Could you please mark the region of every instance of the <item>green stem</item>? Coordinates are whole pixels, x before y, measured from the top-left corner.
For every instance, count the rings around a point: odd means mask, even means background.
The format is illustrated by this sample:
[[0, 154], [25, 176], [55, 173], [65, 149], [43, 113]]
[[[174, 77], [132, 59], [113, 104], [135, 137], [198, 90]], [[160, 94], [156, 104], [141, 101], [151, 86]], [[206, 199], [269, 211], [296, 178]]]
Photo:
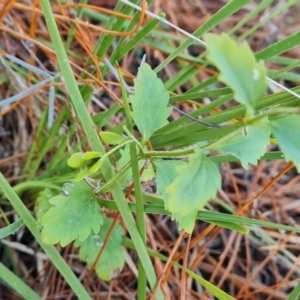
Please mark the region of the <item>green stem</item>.
[[143, 154], [143, 148], [141, 144], [134, 136], [127, 128], [124, 124], [123, 128], [125, 132], [131, 139], [135, 141], [137, 145], [140, 149]]
[[108, 182], [99, 189], [95, 190], [96, 193], [104, 193], [108, 192], [113, 185], [131, 168], [131, 162], [130, 162], [118, 172], [116, 176], [114, 177]]
[[135, 142], [135, 140], [128, 140], [116, 146], [104, 154], [100, 159], [104, 159], [103, 160], [112, 154], [119, 149], [123, 147], [128, 144]]
[[[143, 194], [141, 185], [140, 172], [138, 162], [138, 156], [135, 143], [130, 146], [130, 151], [132, 168], [133, 180], [134, 184], [135, 194], [137, 213], [137, 226], [144, 244], [146, 245], [146, 235], [145, 216], [144, 207]], [[133, 124], [129, 104], [126, 90], [125, 89], [124, 81], [120, 70], [118, 70], [122, 92], [122, 95], [124, 103], [124, 108], [127, 124], [128, 131], [127, 133], [131, 136], [133, 136]], [[138, 299], [146, 299], [146, 273], [141, 261], [139, 257], [138, 268]]]
[[143, 153], [142, 157], [144, 158], [151, 157], [175, 157], [186, 156], [190, 154], [194, 153], [194, 152], [196, 148], [194, 147], [192, 148], [190, 148], [182, 150], [164, 151], [151, 151]]

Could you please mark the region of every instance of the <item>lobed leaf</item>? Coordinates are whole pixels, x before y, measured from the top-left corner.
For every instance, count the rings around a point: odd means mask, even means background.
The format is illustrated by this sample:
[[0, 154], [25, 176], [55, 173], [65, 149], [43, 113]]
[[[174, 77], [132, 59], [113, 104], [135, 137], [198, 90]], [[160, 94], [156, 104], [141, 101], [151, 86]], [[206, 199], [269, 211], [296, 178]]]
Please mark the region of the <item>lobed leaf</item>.
[[238, 46], [236, 42], [226, 34], [224, 33], [219, 36], [212, 34], [206, 34], [204, 38], [207, 44], [207, 49], [209, 53], [207, 59], [217, 66], [220, 71], [219, 80], [225, 83], [233, 90], [235, 99], [240, 103], [245, 105], [248, 112], [252, 114], [255, 110], [256, 103], [260, 100], [266, 91], [267, 87], [267, 79], [266, 81], [267, 71], [262, 60], [257, 62], [254, 54], [247, 43], [245, 42]]
[[45, 188], [44, 190], [40, 192], [36, 200], [34, 208], [35, 215], [38, 222], [39, 222], [44, 215], [49, 211], [49, 209], [53, 207], [53, 205], [48, 201], [52, 198], [56, 196], [57, 192], [54, 191], [48, 188]]
[[196, 151], [194, 154], [190, 155], [189, 160], [187, 164], [176, 168], [177, 173], [178, 175], [171, 185], [169, 185], [166, 189], [169, 196], [166, 208], [172, 213], [172, 218], [179, 221], [180, 229], [183, 229], [189, 233], [191, 233], [199, 210], [203, 208], [207, 201], [216, 196], [217, 191], [221, 186], [221, 176], [216, 164], [206, 157], [200, 151]]
[[270, 142], [269, 135], [270, 137], [270, 131], [268, 127], [263, 125], [259, 126], [247, 126], [239, 129], [223, 137], [214, 143], [209, 145], [209, 149], [216, 150], [220, 150], [226, 154], [231, 154], [238, 158], [241, 162], [243, 168], [247, 170], [249, 163], [256, 165], [260, 157], [264, 155], [266, 151], [266, 147]]
[[168, 93], [164, 91], [164, 86], [162, 82], [148, 64], [144, 63], [139, 69], [139, 79], [135, 79], [135, 95], [131, 95], [130, 98], [133, 110], [132, 115], [135, 123], [142, 135], [142, 144], [149, 140], [154, 132], [168, 123], [167, 118], [170, 116], [172, 108], [168, 107], [169, 97]]
[[278, 142], [280, 147], [283, 152], [286, 161], [293, 161], [299, 173], [300, 171], [300, 115], [289, 115], [277, 119], [271, 122], [271, 127], [272, 133]]
[[174, 181], [177, 176], [176, 168], [185, 164], [185, 162], [181, 160], [166, 160], [160, 159], [158, 160], [154, 160], [153, 163], [155, 167], [156, 171], [157, 180], [157, 193], [161, 194], [163, 197], [165, 205], [166, 210], [168, 206], [168, 193], [166, 192], [166, 188]]
[[63, 194], [53, 197], [49, 201], [53, 206], [42, 217], [39, 222], [42, 227], [41, 232], [42, 241], [46, 244], [54, 244], [59, 243], [63, 246], [65, 246], [77, 238], [82, 241], [86, 239], [92, 231], [98, 233], [103, 222], [103, 216], [93, 190], [83, 181], [65, 184], [63, 190]]
[[[98, 276], [103, 280], [107, 281], [113, 278], [115, 274], [120, 272], [124, 266], [125, 262], [123, 251], [124, 251], [123, 243], [123, 239], [124, 233], [123, 229], [118, 223], [113, 230], [110, 236], [107, 244], [97, 264], [95, 269]], [[80, 259], [88, 261], [87, 262], [90, 269], [95, 261], [111, 226], [114, 219], [105, 218], [99, 233], [91, 233], [85, 241], [76, 240], [75, 245], [76, 247], [80, 247], [79, 254]]]

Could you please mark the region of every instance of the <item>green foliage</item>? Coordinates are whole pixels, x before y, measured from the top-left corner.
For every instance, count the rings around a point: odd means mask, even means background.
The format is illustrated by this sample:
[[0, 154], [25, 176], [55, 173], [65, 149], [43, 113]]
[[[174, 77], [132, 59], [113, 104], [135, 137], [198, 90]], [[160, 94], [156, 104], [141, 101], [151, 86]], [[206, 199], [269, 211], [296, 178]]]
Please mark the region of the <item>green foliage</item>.
[[75, 153], [69, 158], [67, 162], [70, 167], [75, 169], [82, 168], [90, 164], [93, 159], [101, 157], [101, 153], [94, 151], [88, 151], [84, 153], [80, 152]]
[[218, 226], [223, 227], [229, 229], [233, 231], [236, 231], [244, 234], [248, 234], [249, 233], [249, 229], [245, 228], [245, 227], [235, 223], [229, 222], [222, 222], [213, 220], [209, 220], [209, 222]]
[[83, 169], [79, 172], [76, 175], [74, 179], [75, 182], [80, 181], [89, 176], [93, 174], [91, 173], [89, 168], [85, 168]]
[[187, 273], [194, 279], [198, 282], [211, 293], [216, 297], [221, 300], [234, 300], [234, 298], [229, 295], [218, 288], [218, 287], [207, 281], [200, 276], [188, 270], [187, 269]]
[[83, 159], [86, 160], [90, 160], [101, 157], [101, 153], [96, 151], [88, 151], [83, 154]]
[[168, 105], [169, 98], [168, 93], [164, 91], [164, 86], [162, 82], [148, 64], [145, 63], [139, 70], [139, 79], [135, 79], [135, 95], [131, 95], [130, 98], [132, 105], [133, 112], [132, 113], [133, 118], [138, 128], [142, 135], [142, 143], [144, 144], [151, 136], [157, 130], [168, 123], [167, 117], [168, 118], [172, 109], [166, 105]]
[[[41, 217], [39, 222], [41, 226], [41, 235], [42, 239], [45, 244], [54, 244], [59, 243], [63, 246], [65, 246], [77, 238], [82, 241], [86, 239], [92, 232], [98, 233], [103, 222], [103, 216], [93, 190], [84, 182], [84, 181], [67, 184], [64, 186], [63, 194], [54, 197], [49, 200], [49, 204], [54, 205]], [[42, 207], [41, 203], [39, 207]]]
[[[275, 56], [300, 44], [299, 33], [294, 34], [254, 54], [245, 42], [238, 46], [236, 42], [226, 34], [219, 36], [209, 34], [205, 36], [208, 51], [207, 60], [220, 70], [220, 74], [202, 82], [198, 80], [199, 63], [206, 66], [208, 62], [204, 56], [194, 57], [188, 54], [187, 47], [196, 41], [190, 36], [187, 40], [159, 30], [154, 31], [156, 38], [152, 39], [152, 29], [160, 22], [154, 19], [139, 29], [132, 38], [120, 37], [110, 59], [113, 64], [131, 51], [134, 55], [138, 41], [163, 50], [170, 55], [155, 70], [161, 70], [174, 59], [181, 58], [175, 74], [164, 84], [146, 63], [140, 68], [139, 77], [135, 81], [135, 94], [130, 96], [131, 107], [123, 108], [118, 103], [91, 118], [86, 108], [91, 95], [90, 87], [84, 86], [79, 89], [65, 51], [70, 45], [74, 31], [70, 32], [66, 49], [60, 38], [49, 3], [42, 0], [44, 13], [58, 61], [76, 113], [76, 125], [71, 122], [69, 110], [64, 108], [58, 115], [55, 123], [48, 136], [43, 136], [45, 112], [36, 133], [39, 143], [34, 143], [24, 170], [39, 188], [41, 183], [57, 186], [74, 178], [77, 182], [64, 186], [62, 195], [57, 195], [48, 188], [42, 191], [36, 201], [35, 210], [44, 243], [53, 244], [59, 242], [64, 246], [75, 239], [81, 259], [85, 259], [90, 268], [94, 262], [113, 220], [103, 218], [100, 208], [98, 196], [102, 193], [109, 192], [113, 199], [104, 204], [120, 212], [125, 226], [129, 233], [151, 288], [155, 288], [157, 281], [146, 244], [143, 239], [140, 224], [133, 219], [132, 211], [140, 205], [143, 209], [137, 210], [137, 219], [144, 221], [144, 211], [160, 214], [169, 214], [180, 223], [180, 228], [192, 233], [195, 218], [243, 233], [248, 233], [248, 229], [239, 224], [255, 225], [292, 230], [294, 227], [202, 210], [209, 199], [214, 198], [221, 183], [221, 177], [217, 165], [211, 161], [225, 162], [225, 156], [212, 157], [216, 150], [236, 157], [246, 170], [249, 164], [256, 164], [265, 153], [269, 140], [270, 133], [276, 138], [286, 161], [293, 161], [299, 172], [300, 168], [299, 151], [299, 115], [290, 115], [274, 119], [274, 107], [299, 105], [298, 100], [285, 92], [269, 95], [263, 98], [267, 88], [267, 71], [263, 62], [255, 59], [284, 59]], [[110, 280], [114, 272], [123, 268], [124, 262], [122, 241], [124, 232], [121, 227], [117, 225], [96, 268], [97, 275], [104, 280]], [[173, 96], [171, 102], [188, 101], [210, 97], [212, 102], [190, 113], [196, 118], [204, 115], [215, 124], [235, 124], [222, 128], [205, 128], [182, 117], [172, 123], [167, 122], [172, 109], [168, 107], [169, 97], [167, 90]], [[194, 36], [202, 36], [251, 1], [250, 0], [230, 1], [196, 30]], [[158, 199], [155, 205], [144, 204], [145, 195], [136, 191], [140, 184], [138, 171], [145, 165], [150, 165], [143, 173], [140, 180], [147, 181], [157, 177], [157, 193], [163, 195], [164, 207]], [[108, 120], [124, 109], [128, 121], [130, 113], [141, 136], [141, 144], [130, 126], [126, 139], [122, 136], [124, 122], [114, 128]], [[79, 135], [77, 149], [93, 149], [84, 153], [75, 153], [67, 160], [70, 145], [65, 136], [61, 136], [61, 124], [70, 124], [68, 136], [73, 137], [81, 126], [86, 136]], [[106, 25], [107, 29], [115, 31], [128, 31], [134, 28], [140, 15], [137, 11], [131, 21], [111, 16]], [[112, 47], [115, 35], [102, 34], [93, 52], [102, 59]], [[269, 75], [293, 81], [299, 80], [299, 75], [286, 72], [300, 64], [294, 60], [283, 64], [284, 68], [277, 71], [268, 70]], [[234, 299], [192, 272], [187, 272], [218, 299]], [[136, 203], [128, 203], [123, 195], [134, 178], [135, 182], [134, 190]], [[49, 151], [55, 152], [45, 172], [40, 176], [37, 172]], [[82, 179], [90, 176], [89, 182], [95, 183], [96, 178], [101, 178], [101, 186], [107, 189], [92, 190]], [[115, 10], [129, 15], [133, 10], [119, 1]], [[233, 96], [241, 105], [224, 109]], [[89, 299], [84, 288], [76, 293], [79, 299]], [[137, 145], [138, 153], [130, 155], [129, 146], [124, 144]], [[270, 125], [259, 119], [260, 113], [271, 118]], [[103, 146], [102, 141], [115, 147], [107, 152]], [[150, 138], [153, 151], [143, 148]], [[191, 87], [189, 91], [178, 95], [178, 89]], [[74, 169], [81, 169], [76, 175], [67, 168], [67, 164]], [[218, 88], [218, 79], [230, 88]], [[106, 67], [101, 67], [101, 74], [106, 75]], [[98, 133], [99, 127], [105, 127], [105, 132]], [[250, 35], [251, 29], [246, 29], [244, 36]], [[246, 23], [242, 21], [235, 27], [240, 28]], [[286, 5], [292, 5], [297, 0], [290, 0]], [[68, 284], [76, 291], [77, 284]], [[252, 11], [244, 18], [250, 20]], [[26, 216], [23, 223], [30, 224]], [[300, 93], [300, 88], [295, 88], [296, 93]], [[33, 233], [36, 226], [30, 226]], [[86, 75], [81, 74], [82, 79], [86, 79]], [[234, 27], [231, 34], [236, 35]], [[163, 298], [158, 291], [158, 298]], [[109, 156], [116, 153], [113, 159]], [[172, 49], [178, 43], [179, 47]], [[96, 13], [91, 10], [84, 11]]]
[[161, 160], [155, 160], [153, 161], [154, 167], [155, 165], [157, 180], [156, 178], [157, 184], [157, 193], [162, 194], [163, 198], [165, 202], [165, 207], [167, 210], [168, 206], [168, 195], [166, 191], [166, 188], [174, 181], [178, 174], [177, 175], [176, 169], [177, 167], [185, 165], [185, 162], [184, 162], [180, 160], [165, 160], [159, 159]]
[[18, 220], [11, 224], [5, 227], [0, 229], [0, 239], [2, 239], [12, 234], [23, 226], [23, 222], [22, 219], [18, 219]]
[[[123, 253], [124, 249], [123, 244], [123, 240], [124, 232], [122, 227], [118, 223], [113, 230], [110, 236], [107, 244], [95, 268], [97, 274], [101, 279], [106, 281], [110, 280], [123, 269], [125, 262]], [[98, 234], [92, 233], [83, 241], [76, 239], [75, 246], [80, 248], [79, 251], [79, 256], [81, 260], [86, 260], [89, 268], [91, 268], [95, 261], [97, 257], [114, 219], [105, 218], [100, 230]]]
[[103, 141], [104, 142], [111, 145], [116, 145], [121, 143], [125, 141], [125, 139], [121, 136], [112, 132], [102, 131], [104, 132], [100, 132], [100, 136]]
[[292, 160], [297, 168], [298, 172], [300, 172], [300, 115], [289, 115], [277, 119], [272, 121], [271, 124], [272, 133], [277, 140], [284, 154], [285, 159], [288, 161]]
[[84, 159], [83, 154], [84, 153], [78, 152], [76, 153], [75, 153], [69, 158], [67, 162], [70, 167], [75, 169], [84, 167], [88, 165], [89, 163], [89, 161]]
[[92, 165], [89, 169], [89, 173], [92, 174], [97, 172], [97, 170], [98, 172], [103, 162], [103, 159], [100, 159]]
[[[125, 167], [131, 160], [130, 155], [130, 146], [126, 145], [124, 148], [120, 150], [121, 156], [117, 163], [117, 171], [120, 172], [124, 166]], [[119, 180], [119, 184], [123, 187], [127, 187], [132, 183], [133, 179], [132, 169], [129, 169]], [[145, 181], [143, 182], [149, 181], [153, 179], [155, 175], [154, 170], [152, 164], [150, 164], [143, 172], [141, 177], [141, 181]], [[141, 169], [147, 163], [145, 159], [141, 159], [143, 160], [139, 160], [139, 169]]]
[[234, 92], [234, 96], [237, 101], [245, 105], [247, 110], [252, 114], [255, 110], [257, 102], [260, 100], [266, 91], [267, 87], [267, 83], [266, 78], [267, 72], [265, 67], [263, 61], [257, 62], [255, 57], [248, 44], [244, 41], [239, 47], [235, 41], [226, 34], [224, 33], [219, 36], [211, 34], [205, 35], [205, 40], [207, 44], [208, 53], [209, 53], [207, 57], [209, 61], [216, 65], [220, 71], [219, 80], [228, 85]]
[[76, 181], [80, 181], [89, 176], [99, 171], [105, 157], [98, 159], [95, 163], [95, 159], [101, 157], [101, 153], [100, 153], [96, 151], [88, 151], [84, 153], [75, 153], [69, 158], [67, 162], [69, 166], [76, 169], [85, 167], [75, 176], [74, 180]]
[[49, 201], [49, 200], [57, 195], [54, 191], [48, 188], [46, 188], [40, 192], [36, 200], [34, 209], [36, 218], [38, 222], [39, 222], [44, 215], [49, 211], [49, 209], [53, 207], [53, 206]]
[[203, 155], [199, 150], [194, 154], [190, 155], [188, 164], [176, 168], [177, 176], [173, 182], [166, 189], [169, 196], [167, 203], [167, 208], [172, 214], [172, 218], [179, 221], [180, 229], [184, 229], [186, 232], [191, 233], [194, 227], [194, 222], [197, 217], [198, 211], [204, 207], [207, 201], [216, 196], [217, 191], [221, 186], [221, 176], [216, 164]]
[[234, 131], [218, 140], [214, 143], [208, 146], [209, 149], [216, 150], [220, 150], [224, 153], [228, 154], [232, 154], [240, 160], [243, 167], [247, 170], [249, 163], [256, 165], [259, 159], [266, 151], [266, 147], [269, 143], [270, 129], [266, 126], [260, 125], [262, 126], [248, 126], [240, 128], [236, 131]]

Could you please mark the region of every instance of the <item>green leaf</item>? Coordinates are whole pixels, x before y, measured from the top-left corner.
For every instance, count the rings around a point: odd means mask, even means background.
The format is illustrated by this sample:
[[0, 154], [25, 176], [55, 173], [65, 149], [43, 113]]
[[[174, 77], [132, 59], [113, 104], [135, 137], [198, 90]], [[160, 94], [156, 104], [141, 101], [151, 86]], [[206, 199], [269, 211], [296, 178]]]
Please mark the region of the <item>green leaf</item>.
[[49, 211], [49, 209], [53, 207], [54, 206], [50, 204], [49, 200], [58, 194], [54, 191], [48, 188], [45, 188], [44, 190], [40, 192], [36, 200], [34, 208], [35, 215], [38, 222], [39, 222], [44, 215]]
[[23, 222], [21, 218], [19, 219], [13, 223], [5, 227], [0, 229], [0, 239], [1, 239], [12, 234], [23, 226]]
[[267, 87], [267, 82], [266, 80], [267, 72], [265, 67], [263, 61], [257, 62], [255, 57], [248, 44], [244, 41], [239, 47], [235, 41], [226, 34], [224, 33], [219, 36], [212, 34], [205, 35], [205, 40], [207, 44], [207, 49], [209, 53], [207, 59], [217, 66], [220, 71], [219, 80], [225, 83], [233, 90], [235, 99], [246, 106], [248, 112], [253, 113], [255, 110], [256, 103], [260, 100], [266, 91]]
[[[126, 145], [123, 150], [122, 148], [120, 151], [121, 155], [121, 157], [117, 163], [117, 171], [119, 172], [124, 166], [128, 164], [131, 159], [130, 154], [130, 145]], [[155, 177], [155, 173], [152, 164], [150, 164], [144, 171], [141, 177], [141, 182], [146, 182], [151, 180]], [[122, 187], [126, 187], [130, 185], [130, 184], [133, 180], [132, 170], [131, 168], [119, 179], [119, 183]], [[145, 165], [146, 161], [146, 160], [143, 159], [138, 161], [139, 169], [140, 169]]]
[[164, 160], [160, 159], [158, 160], [154, 160], [153, 163], [155, 167], [156, 171], [157, 181], [157, 193], [161, 194], [163, 197], [165, 205], [166, 210], [168, 206], [168, 193], [166, 192], [166, 188], [174, 181], [177, 176], [176, 167], [180, 166], [185, 165], [185, 162], [180, 160]]
[[[118, 223], [110, 235], [110, 236], [107, 244], [96, 266], [96, 272], [99, 277], [103, 280], [107, 281], [113, 278], [115, 274], [120, 272], [124, 266], [125, 262], [123, 251], [124, 251], [123, 243], [123, 239], [124, 233], [123, 229]], [[109, 230], [112, 224], [113, 220], [108, 218], [105, 218], [102, 226], [99, 233], [95, 234], [91, 233], [87, 239], [83, 241], [77, 240], [76, 239], [75, 246], [80, 248], [79, 255], [80, 259], [88, 261], [87, 262], [90, 269], [94, 263], [106, 237]]]
[[80, 152], [79, 152], [72, 154], [70, 158], [69, 158], [67, 162], [70, 167], [75, 169], [84, 167], [89, 164], [89, 161], [85, 160], [84, 158], [84, 154]]
[[206, 157], [199, 151], [189, 156], [188, 164], [176, 168], [178, 175], [171, 185], [170, 185], [165, 189], [169, 195], [167, 208], [172, 214], [172, 218], [179, 221], [180, 229], [183, 229], [189, 233], [191, 233], [194, 226], [194, 222], [197, 217], [198, 211], [203, 208], [207, 201], [216, 196], [217, 191], [221, 186], [221, 176], [216, 164]]
[[271, 122], [271, 127], [272, 133], [278, 142], [280, 147], [283, 152], [285, 160], [288, 161], [293, 161], [299, 173], [300, 171], [300, 115], [289, 115], [277, 119]]
[[206, 280], [200, 276], [196, 274], [188, 269], [186, 270], [187, 274], [188, 274], [198, 282], [208, 291], [218, 299], [223, 300], [234, 300], [234, 298], [220, 289], [215, 285]]
[[263, 125], [261, 126], [248, 126], [243, 128], [239, 128], [238, 130], [226, 135], [214, 143], [208, 146], [209, 149], [220, 150], [226, 154], [231, 154], [238, 158], [241, 162], [243, 168], [247, 170], [249, 163], [256, 165], [259, 158], [264, 155], [266, 151], [266, 147], [270, 142], [269, 135], [270, 137], [270, 131], [268, 127]]
[[125, 139], [121, 136], [115, 133], [111, 132], [100, 132], [99, 134], [102, 140], [106, 143], [110, 145], [116, 145], [121, 143], [125, 141]]
[[224, 228], [230, 229], [230, 230], [239, 232], [244, 234], [248, 234], [249, 233], [249, 229], [239, 224], [238, 224], [231, 222], [218, 221], [212, 220], [214, 221], [206, 221], [208, 222]]
[[100, 168], [103, 162], [103, 159], [100, 159], [92, 165], [89, 169], [89, 173], [92, 174], [97, 172]]
[[90, 175], [91, 175], [91, 173], [89, 169], [90, 168], [86, 168], [77, 173], [74, 179], [75, 182], [81, 181], [82, 180]]
[[101, 153], [96, 151], [88, 151], [83, 154], [83, 159], [86, 160], [90, 160], [101, 157]]
[[169, 97], [168, 93], [164, 91], [164, 86], [162, 82], [148, 64], [145, 63], [139, 70], [140, 78], [135, 80], [135, 95], [130, 96], [133, 111], [132, 114], [134, 121], [142, 135], [142, 145], [151, 137], [154, 132], [168, 123], [167, 118], [170, 116], [172, 108], [168, 107]]
[[48, 211], [40, 220], [40, 225], [42, 226], [41, 235], [42, 239], [45, 244], [55, 244], [59, 242], [63, 246], [65, 246], [74, 240], [78, 238], [82, 241], [86, 239], [92, 231], [98, 233], [103, 222], [103, 216], [94, 193], [90, 187], [83, 181], [65, 184], [63, 188], [63, 195], [59, 195], [52, 198], [48, 201], [53, 205]]

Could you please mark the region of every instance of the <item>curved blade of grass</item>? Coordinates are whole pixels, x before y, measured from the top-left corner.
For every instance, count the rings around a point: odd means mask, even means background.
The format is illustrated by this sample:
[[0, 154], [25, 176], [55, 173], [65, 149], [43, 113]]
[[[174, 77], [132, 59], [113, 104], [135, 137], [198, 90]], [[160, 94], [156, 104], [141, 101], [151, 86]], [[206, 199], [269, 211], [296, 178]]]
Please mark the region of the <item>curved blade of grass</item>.
[[4, 177], [0, 171], [0, 185], [2, 190], [4, 194], [10, 202], [26, 226], [30, 231], [36, 240], [60, 273], [65, 279], [79, 299], [91, 299], [91, 298], [85, 289], [81, 284], [70, 268], [65, 261], [58, 252], [54, 246], [49, 246], [42, 243], [41, 239], [40, 234], [37, 230], [37, 225], [38, 225], [36, 221], [18, 196], [13, 189], [9, 184]]
[[[96, 130], [82, 98], [66, 53], [51, 9], [50, 3], [46, 0], [42, 0], [41, 3], [55, 52], [57, 56], [59, 65], [68, 89], [73, 104], [76, 112], [93, 151], [97, 151], [104, 154], [105, 150]], [[151, 288], [154, 289], [157, 282], [156, 275], [151, 261], [147, 253], [146, 249], [124, 195], [120, 185], [117, 183], [111, 187], [111, 192], [120, 212], [120, 213], [133, 241], [141, 261], [145, 270], [147, 270], [146, 275]], [[115, 176], [115, 175], [109, 160], [105, 160], [102, 165], [101, 170], [107, 182]], [[163, 299], [162, 293], [159, 289], [158, 296], [159, 299]]]
[[0, 239], [1, 239], [12, 234], [16, 231], [22, 227], [23, 223], [22, 219], [18, 219], [17, 221], [5, 227], [0, 229]]
[[213, 221], [209, 220], [211, 221], [209, 223], [228, 229], [232, 231], [236, 231], [240, 233], [247, 234], [249, 233], [249, 229], [245, 228], [245, 227], [235, 223], [229, 222]]
[[41, 300], [42, 298], [37, 294], [27, 285], [17, 276], [7, 268], [1, 263], [0, 264], [0, 279], [2, 280], [9, 286], [25, 299], [37, 300]]

